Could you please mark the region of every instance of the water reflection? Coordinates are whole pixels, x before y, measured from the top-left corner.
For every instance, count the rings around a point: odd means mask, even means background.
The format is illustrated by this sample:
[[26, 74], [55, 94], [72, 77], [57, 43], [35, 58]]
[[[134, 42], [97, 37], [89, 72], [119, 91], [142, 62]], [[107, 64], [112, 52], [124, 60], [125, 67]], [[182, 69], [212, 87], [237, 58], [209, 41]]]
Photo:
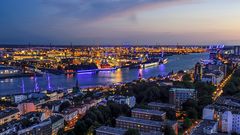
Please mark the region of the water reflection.
[[113, 71], [105, 72], [105, 71], [92, 74], [93, 73], [87, 74], [76, 74], [60, 75], [46, 74], [42, 77], [29, 77], [21, 78], [7, 79], [1, 80], [0, 87], [0, 94], [10, 94], [22, 92], [23, 93], [33, 91], [46, 90], [52, 90], [60, 88], [70, 88], [75, 86], [77, 79], [81, 87], [86, 87], [100, 85], [104, 85], [121, 82], [128, 82], [139, 78], [140, 74], [144, 78], [148, 78], [154, 76], [163, 75], [167, 74], [173, 70], [175, 72], [179, 70], [192, 68], [196, 62], [202, 59], [208, 58], [208, 54], [189, 54], [191, 55], [186, 55], [172, 56], [168, 58], [169, 62], [165, 65], [161, 65], [149, 68], [143, 69], [120, 69]]
[[22, 88], [22, 93], [25, 93], [25, 86], [23, 78], [21, 78], [21, 82], [22, 86], [21, 84]]
[[[115, 80], [114, 78], [116, 84], [117, 83], [118, 83], [123, 81], [122, 75], [122, 71], [123, 70], [119, 69], [115, 72]], [[114, 74], [113, 73], [113, 75], [114, 75]]]
[[34, 92], [38, 92], [39, 91], [38, 80], [37, 82], [37, 77], [35, 75], [34, 80], [34, 84], [35, 88], [34, 86]]
[[48, 90], [51, 90], [52, 89], [51, 85], [51, 81], [50, 76], [51, 75], [47, 74], [47, 78], [48, 86]]
[[139, 79], [143, 77], [143, 69], [139, 69], [138, 76]]
[[165, 68], [167, 67], [163, 64], [162, 63], [159, 67], [160, 74], [164, 75], [165, 74], [167, 73], [165, 71], [167, 70]]

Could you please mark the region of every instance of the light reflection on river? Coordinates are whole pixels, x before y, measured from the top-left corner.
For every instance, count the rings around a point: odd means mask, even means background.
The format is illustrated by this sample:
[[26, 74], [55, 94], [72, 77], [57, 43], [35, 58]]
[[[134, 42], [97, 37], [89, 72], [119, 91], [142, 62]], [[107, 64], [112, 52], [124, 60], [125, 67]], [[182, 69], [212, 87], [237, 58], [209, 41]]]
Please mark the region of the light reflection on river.
[[197, 61], [208, 58], [208, 53], [202, 54], [177, 55], [168, 57], [168, 64], [147, 68], [142, 70], [138, 69], [119, 69], [115, 71], [104, 71], [94, 74], [90, 73], [73, 75], [57, 75], [47, 74], [42, 77], [36, 77], [38, 78], [30, 77], [20, 78], [16, 78], [0, 80], [0, 95], [12, 94], [17, 93], [22, 93], [35, 91], [46, 90], [62, 89], [74, 87], [76, 83], [76, 79], [78, 79], [79, 85], [82, 87], [94, 86], [99, 85], [104, 85], [121, 82], [128, 82], [134, 80], [138, 78], [140, 73], [144, 78], [149, 78], [149, 77], [161, 75], [165, 75], [172, 71], [176, 71], [188, 69], [192, 68]]

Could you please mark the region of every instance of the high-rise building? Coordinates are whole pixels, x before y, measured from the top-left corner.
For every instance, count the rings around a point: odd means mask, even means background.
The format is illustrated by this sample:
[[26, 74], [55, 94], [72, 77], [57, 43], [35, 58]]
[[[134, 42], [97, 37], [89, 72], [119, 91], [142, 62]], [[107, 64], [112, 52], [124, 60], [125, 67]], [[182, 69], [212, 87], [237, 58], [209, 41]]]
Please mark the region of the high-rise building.
[[177, 88], [171, 88], [169, 91], [169, 103], [176, 105], [177, 108], [181, 108], [181, 105], [186, 101], [189, 99], [196, 99], [197, 93], [195, 89], [178, 88]]
[[195, 66], [194, 79], [196, 81], [201, 81], [202, 79], [203, 72], [202, 65], [198, 62]]

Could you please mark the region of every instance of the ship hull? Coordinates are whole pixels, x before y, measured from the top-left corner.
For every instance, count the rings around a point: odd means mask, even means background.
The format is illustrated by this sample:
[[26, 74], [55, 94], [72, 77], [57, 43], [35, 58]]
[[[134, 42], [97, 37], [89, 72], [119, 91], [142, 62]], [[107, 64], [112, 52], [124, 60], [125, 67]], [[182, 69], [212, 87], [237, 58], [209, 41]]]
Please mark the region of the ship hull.
[[154, 63], [149, 63], [143, 64], [143, 68], [154, 67], [154, 66], [158, 66], [160, 64], [157, 62], [152, 62]]

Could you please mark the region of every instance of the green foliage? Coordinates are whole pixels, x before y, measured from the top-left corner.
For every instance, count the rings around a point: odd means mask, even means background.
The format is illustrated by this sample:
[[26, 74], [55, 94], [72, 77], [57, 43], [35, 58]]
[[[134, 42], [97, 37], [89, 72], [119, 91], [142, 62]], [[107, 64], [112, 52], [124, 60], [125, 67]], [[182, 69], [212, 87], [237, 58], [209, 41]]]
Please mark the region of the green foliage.
[[102, 106], [94, 107], [88, 110], [83, 118], [77, 122], [74, 128], [74, 133], [77, 135], [81, 135], [86, 134], [89, 132], [93, 133], [92, 132], [101, 125], [103, 125], [107, 124], [113, 126], [114, 126], [115, 122], [115, 118], [121, 115], [125, 115], [129, 116], [130, 114], [130, 109], [127, 105], [123, 105], [112, 102], [110, 102], [106, 105], [108, 106]]
[[128, 83], [124, 86], [123, 86], [115, 92], [118, 94], [126, 96], [135, 96], [136, 98], [136, 102], [139, 104], [145, 104], [152, 101], [167, 102], [168, 102], [168, 90], [171, 88], [167, 86], [159, 86], [157, 82], [151, 82], [141, 81], [137, 81], [134, 83]]
[[31, 125], [31, 121], [28, 119], [25, 118], [21, 120], [21, 125], [22, 123], [23, 127], [29, 127]]
[[224, 93], [222, 94], [227, 95], [234, 96], [232, 95], [239, 97], [240, 97], [240, 69], [236, 70], [231, 79], [226, 85], [223, 89]]
[[176, 120], [177, 119], [176, 116], [176, 110], [171, 109], [167, 110], [163, 110], [167, 112], [166, 113], [167, 119], [172, 120]]
[[88, 128], [86, 124], [84, 123], [86, 122], [81, 120], [77, 122], [74, 128], [74, 133], [77, 135], [83, 135], [87, 132]]
[[166, 126], [165, 133], [167, 135], [176, 135], [174, 131], [170, 126]]
[[196, 82], [195, 85], [196, 90], [197, 88], [198, 96], [211, 95], [212, 95], [216, 88], [215, 86], [204, 82]]
[[198, 116], [200, 119], [202, 115], [202, 111], [204, 107], [208, 105], [213, 103], [212, 97], [213, 93], [216, 89], [217, 88], [213, 85], [203, 82], [197, 82], [193, 85], [195, 85], [195, 89], [197, 90], [197, 96], [198, 94], [197, 99], [198, 99], [197, 106], [198, 107], [193, 108], [198, 112]]
[[192, 119], [197, 119], [198, 117], [198, 113], [196, 109], [194, 108], [190, 108], [187, 112], [188, 117]]
[[182, 78], [184, 82], [188, 82], [192, 80], [192, 79], [190, 74], [185, 74], [185, 76], [184, 74]]
[[123, 135], [140, 135], [139, 131], [135, 129], [128, 129], [126, 133]]
[[181, 81], [177, 81], [173, 82], [174, 87], [181, 88], [194, 88], [194, 84], [191, 82], [184, 81], [180, 82]]
[[62, 128], [58, 130], [57, 135], [63, 135], [64, 133], [64, 129]]
[[183, 128], [186, 129], [190, 128], [192, 125], [192, 123], [190, 119], [189, 118], [185, 118], [184, 122], [183, 123]]
[[59, 108], [59, 112], [63, 111], [64, 109], [69, 107], [71, 104], [68, 102], [63, 102], [60, 106]]
[[184, 102], [182, 106], [184, 111], [185, 111], [188, 116], [188, 118], [193, 119], [197, 119], [198, 117], [198, 111], [197, 113], [198, 108], [198, 104], [195, 100], [191, 99], [187, 100], [185, 103]]

